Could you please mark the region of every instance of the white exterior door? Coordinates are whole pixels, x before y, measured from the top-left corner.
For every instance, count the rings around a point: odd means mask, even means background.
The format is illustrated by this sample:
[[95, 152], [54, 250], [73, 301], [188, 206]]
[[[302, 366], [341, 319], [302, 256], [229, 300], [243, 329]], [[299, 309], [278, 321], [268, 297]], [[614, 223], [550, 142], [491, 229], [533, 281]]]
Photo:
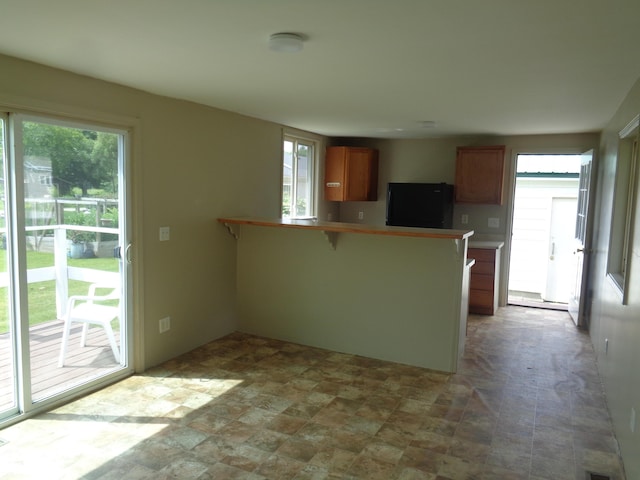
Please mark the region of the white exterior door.
[[571, 292], [571, 284], [573, 280], [572, 268], [573, 260], [573, 242], [574, 230], [573, 221], [576, 212], [577, 200], [573, 198], [562, 198], [557, 197], [552, 198], [551, 207], [550, 235], [548, 248], [547, 277], [543, 301], [568, 304]]
[[578, 327], [586, 327], [586, 317], [587, 283], [590, 254], [591, 231], [590, 226], [590, 213], [594, 197], [589, 193], [594, 185], [595, 175], [592, 175], [593, 151], [589, 151], [582, 154], [581, 164], [578, 201], [573, 256], [571, 291], [569, 302], [569, 313]]

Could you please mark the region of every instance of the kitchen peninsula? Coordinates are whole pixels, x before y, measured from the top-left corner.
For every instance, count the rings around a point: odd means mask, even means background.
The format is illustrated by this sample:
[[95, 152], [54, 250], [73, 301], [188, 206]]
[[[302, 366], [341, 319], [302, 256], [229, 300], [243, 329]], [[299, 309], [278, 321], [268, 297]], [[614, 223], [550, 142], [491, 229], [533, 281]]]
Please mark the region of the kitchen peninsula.
[[257, 335], [448, 372], [456, 372], [457, 360], [464, 347], [468, 301], [470, 264], [467, 260], [467, 244], [474, 231], [377, 226], [308, 220], [271, 220], [252, 218], [218, 218], [236, 240], [237, 310], [239, 330]]

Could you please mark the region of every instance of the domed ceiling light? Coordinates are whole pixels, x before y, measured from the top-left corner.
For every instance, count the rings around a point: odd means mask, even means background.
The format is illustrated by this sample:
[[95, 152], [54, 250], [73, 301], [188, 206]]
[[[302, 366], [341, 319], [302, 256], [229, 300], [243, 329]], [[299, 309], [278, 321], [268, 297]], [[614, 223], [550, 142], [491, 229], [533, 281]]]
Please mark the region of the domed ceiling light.
[[276, 33], [271, 35], [269, 39], [269, 48], [274, 51], [279, 52], [294, 53], [302, 50], [304, 40], [301, 35], [293, 33], [286, 33]]
[[433, 129], [437, 127], [437, 125], [435, 121], [429, 120], [422, 120], [424, 121], [419, 121], [418, 124], [421, 127], [427, 129]]

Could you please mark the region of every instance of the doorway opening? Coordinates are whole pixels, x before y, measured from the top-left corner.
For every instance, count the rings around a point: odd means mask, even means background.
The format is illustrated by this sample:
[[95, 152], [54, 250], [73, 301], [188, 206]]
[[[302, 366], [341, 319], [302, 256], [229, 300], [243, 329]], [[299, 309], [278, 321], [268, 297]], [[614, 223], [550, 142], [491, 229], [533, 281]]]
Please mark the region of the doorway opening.
[[573, 284], [574, 242], [577, 207], [578, 203], [581, 155], [547, 154], [519, 154], [517, 158], [512, 237], [508, 287], [508, 304], [526, 306], [567, 310]]

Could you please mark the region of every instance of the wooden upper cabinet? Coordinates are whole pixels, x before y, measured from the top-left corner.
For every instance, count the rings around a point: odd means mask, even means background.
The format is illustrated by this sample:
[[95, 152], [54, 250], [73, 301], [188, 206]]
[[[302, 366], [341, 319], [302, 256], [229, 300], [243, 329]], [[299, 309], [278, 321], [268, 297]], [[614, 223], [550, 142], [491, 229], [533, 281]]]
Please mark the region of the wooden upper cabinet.
[[378, 151], [370, 148], [337, 146], [339, 147], [328, 147], [326, 151], [324, 188], [326, 201], [377, 201], [378, 179]]
[[505, 161], [505, 146], [484, 146], [480, 147], [458, 147], [457, 151], [455, 181], [455, 203], [490, 204], [501, 205], [503, 201], [503, 185]]

